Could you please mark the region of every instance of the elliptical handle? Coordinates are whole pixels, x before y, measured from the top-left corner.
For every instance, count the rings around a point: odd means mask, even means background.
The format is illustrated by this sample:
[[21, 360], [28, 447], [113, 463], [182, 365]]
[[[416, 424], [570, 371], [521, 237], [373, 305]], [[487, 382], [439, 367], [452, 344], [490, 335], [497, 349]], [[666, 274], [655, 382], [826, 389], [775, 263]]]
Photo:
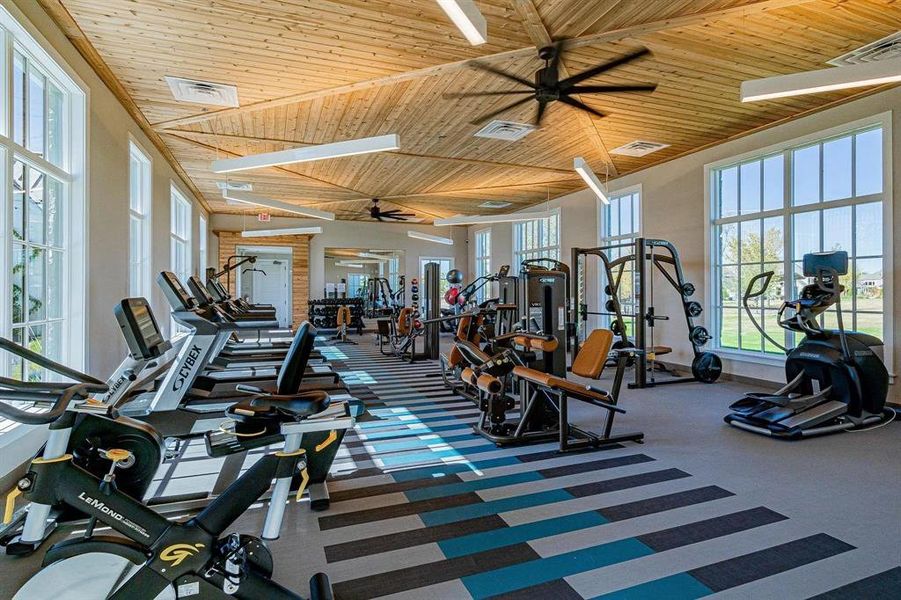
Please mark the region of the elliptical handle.
[[[773, 339], [760, 324], [755, 317], [749, 305], [749, 299], [756, 298], [762, 296], [768, 288], [774, 275], [774, 271], [767, 271], [758, 274], [752, 278], [749, 282], [742, 299], [742, 305], [754, 326], [762, 335], [765, 339], [787, 354], [789, 351], [787, 347]], [[756, 283], [760, 278], [765, 280], [759, 291], [755, 293], [751, 293]]]
[[[749, 282], [743, 296], [743, 305], [747, 308], [747, 302], [749, 299], [758, 297], [764, 294], [768, 288], [774, 275], [774, 271], [766, 271], [754, 276]], [[765, 280], [759, 291], [755, 293], [751, 293], [757, 281], [764, 278]]]
[[103, 382], [91, 376], [56, 362], [37, 353], [21, 346], [5, 338], [0, 337], [0, 348], [18, 356], [30, 362], [54, 372], [74, 380], [85, 385], [85, 390], [101, 393], [108, 391], [107, 385]]
[[[0, 400], [0, 416], [19, 423], [29, 425], [40, 425], [49, 424], [60, 418], [72, 400], [77, 397], [87, 398], [88, 394], [87, 385], [83, 384], [73, 384], [57, 395], [53, 406], [49, 411], [41, 413], [33, 413], [15, 407]], [[24, 401], [34, 401], [36, 394], [24, 392], [0, 392], [0, 398]], [[54, 397], [48, 393], [47, 399]]]

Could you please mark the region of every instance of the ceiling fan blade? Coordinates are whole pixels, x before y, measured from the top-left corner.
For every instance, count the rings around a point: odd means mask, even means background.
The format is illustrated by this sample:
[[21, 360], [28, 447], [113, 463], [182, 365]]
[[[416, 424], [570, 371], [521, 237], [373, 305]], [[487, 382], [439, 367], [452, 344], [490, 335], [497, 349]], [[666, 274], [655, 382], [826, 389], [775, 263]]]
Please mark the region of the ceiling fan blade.
[[547, 102], [539, 101], [538, 103], [538, 107], [535, 120], [535, 126], [538, 127], [540, 126], [542, 120], [547, 107]]
[[520, 91], [513, 90], [509, 91], [478, 92], [458, 93], [447, 93], [442, 96], [447, 99], [454, 98], [479, 97], [490, 96], [518, 95], [527, 94], [533, 94], [534, 92], [530, 90], [526, 90]]
[[651, 53], [646, 47], [641, 50], [621, 57], [606, 63], [601, 64], [582, 72], [572, 76], [560, 82], [561, 89], [565, 90], [581, 82], [614, 68], [638, 59]]
[[526, 103], [532, 100], [534, 98], [530, 96], [512, 103], [492, 112], [482, 116], [470, 123], [473, 125], [479, 125], [509, 110]]
[[604, 114], [592, 108], [580, 101], [576, 99], [572, 98], [568, 96], [561, 96], [558, 101], [578, 109], [588, 112], [593, 115], [599, 117], [604, 117]]
[[559, 66], [562, 59], [562, 53], [566, 50], [567, 42], [566, 40], [562, 40], [554, 43], [555, 53], [553, 58], [548, 65], [554, 74], [559, 74]]
[[567, 89], [565, 93], [572, 94], [578, 94], [585, 93], [589, 94], [596, 93], [635, 92], [653, 92], [657, 87], [656, 83], [646, 85], [596, 85], [574, 86]]
[[532, 82], [526, 79], [506, 72], [484, 63], [476, 62], [470, 62], [470, 66], [480, 70], [485, 71], [518, 83], [532, 89], [536, 89], [536, 85]]

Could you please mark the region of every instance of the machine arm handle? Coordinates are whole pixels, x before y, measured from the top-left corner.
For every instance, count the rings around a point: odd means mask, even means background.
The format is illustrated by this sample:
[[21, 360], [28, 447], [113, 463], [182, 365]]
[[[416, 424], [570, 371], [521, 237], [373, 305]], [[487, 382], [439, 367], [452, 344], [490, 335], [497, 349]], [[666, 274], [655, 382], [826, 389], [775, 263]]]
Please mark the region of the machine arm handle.
[[[91, 376], [61, 364], [17, 344], [0, 336], [0, 348], [18, 356], [30, 362], [83, 384], [86, 391], [102, 393], [109, 390], [105, 383]], [[47, 391], [59, 390], [63, 384], [54, 383], [38, 384], [33, 388], [38, 389], [43, 385]]]
[[[784, 352], [788, 354], [788, 348], [776, 341], [759, 323], [755, 317], [749, 303], [750, 299], [762, 296], [767, 290], [774, 275], [774, 271], [766, 271], [753, 277], [749, 282], [742, 299], [742, 304], [752, 323], [765, 339]], [[765, 279], [758, 292], [753, 291], [756, 284], [761, 279]]]
[[[14, 407], [6, 402], [0, 401], [0, 416], [16, 422], [28, 425], [42, 425], [54, 422], [64, 413], [73, 399], [77, 397], [87, 397], [88, 393], [84, 384], [74, 384], [57, 395], [53, 406], [49, 411], [40, 413], [33, 413]], [[0, 392], [0, 398], [16, 401], [33, 401], [37, 399], [48, 399], [54, 396], [44, 396], [36, 399], [34, 393], [20, 392]]]

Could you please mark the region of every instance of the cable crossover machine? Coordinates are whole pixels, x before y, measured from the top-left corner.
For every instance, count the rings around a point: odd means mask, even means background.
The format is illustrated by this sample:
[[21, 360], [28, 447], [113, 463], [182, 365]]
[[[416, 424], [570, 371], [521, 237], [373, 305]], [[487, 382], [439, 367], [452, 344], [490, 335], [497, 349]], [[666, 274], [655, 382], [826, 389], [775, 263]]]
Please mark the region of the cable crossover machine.
[[[633, 241], [612, 244], [591, 248], [572, 248], [572, 264], [575, 274], [571, 279], [574, 327], [570, 328], [574, 355], [578, 353], [580, 341], [578, 331], [590, 315], [610, 317], [610, 328], [618, 338], [613, 348], [635, 348], [635, 379], [629, 388], [643, 388], [666, 384], [697, 381], [707, 383], [715, 383], [722, 371], [722, 363], [718, 354], [702, 350], [711, 337], [707, 329], [693, 321], [703, 313], [702, 304], [690, 298], [695, 292], [695, 286], [685, 280], [678, 252], [671, 242], [662, 239], [638, 238]], [[657, 321], [670, 320], [668, 316], [657, 314], [654, 305], [654, 272], [656, 268], [681, 298], [688, 335], [694, 354], [691, 367], [692, 377], [656, 379], [655, 372], [664, 368], [656, 361], [658, 356], [669, 353], [673, 349], [655, 344], [655, 326]], [[586, 263], [590, 256], [597, 257], [602, 265], [598, 272], [603, 274], [605, 302], [603, 311], [590, 311], [585, 297]], [[632, 314], [624, 315], [622, 296], [625, 276], [632, 277], [632, 291], [635, 302]], [[634, 339], [630, 339], [625, 317], [634, 317]], [[610, 255], [622, 252], [621, 256], [611, 259]]]

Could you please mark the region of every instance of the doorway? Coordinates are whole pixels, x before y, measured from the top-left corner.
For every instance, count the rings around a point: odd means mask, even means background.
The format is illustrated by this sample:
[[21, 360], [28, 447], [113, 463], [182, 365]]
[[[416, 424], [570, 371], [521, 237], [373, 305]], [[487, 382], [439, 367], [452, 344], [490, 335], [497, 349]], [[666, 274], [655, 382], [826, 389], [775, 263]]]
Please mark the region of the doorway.
[[275, 309], [279, 327], [287, 328], [292, 326], [292, 268], [292, 255], [291, 248], [242, 246], [237, 248], [239, 254], [245, 256], [257, 256], [255, 264], [249, 264], [238, 272], [237, 286], [240, 296], [250, 303], [272, 305]]

